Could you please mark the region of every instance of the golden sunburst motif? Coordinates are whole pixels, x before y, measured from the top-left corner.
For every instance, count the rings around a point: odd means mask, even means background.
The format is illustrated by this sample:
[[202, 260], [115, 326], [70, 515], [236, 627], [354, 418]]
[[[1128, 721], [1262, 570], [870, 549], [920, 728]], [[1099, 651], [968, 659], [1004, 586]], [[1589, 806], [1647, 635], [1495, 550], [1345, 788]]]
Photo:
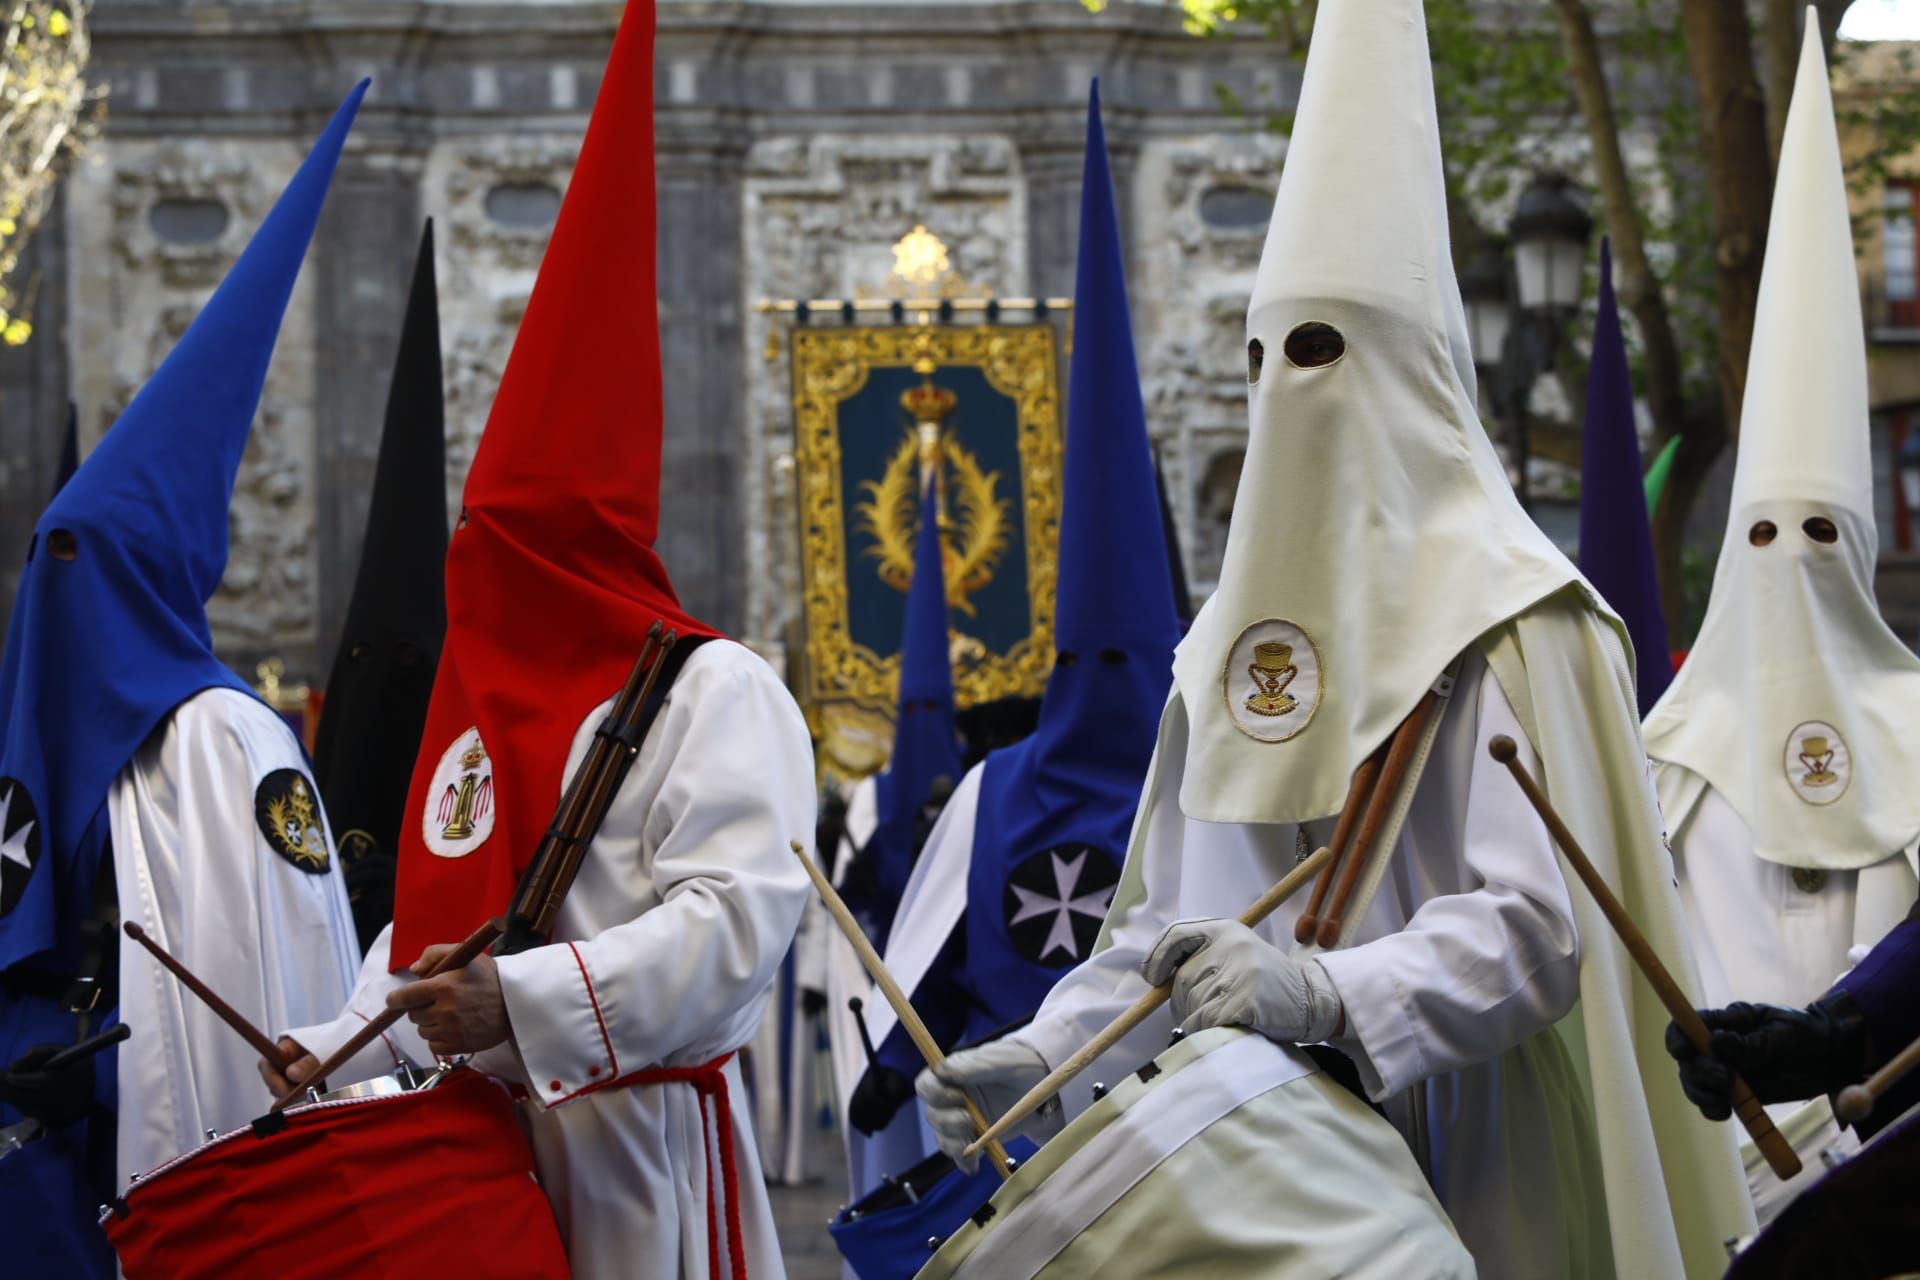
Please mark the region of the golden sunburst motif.
[[[939, 455], [947, 470], [948, 509], [942, 516], [943, 569], [949, 606], [971, 617], [976, 612], [969, 598], [991, 582], [1012, 538], [1011, 501], [998, 495], [999, 471], [987, 472], [951, 432], [943, 433]], [[918, 492], [920, 446], [915, 432], [907, 432], [880, 480], [861, 483], [870, 500], [855, 505], [859, 529], [875, 541], [864, 553], [878, 561], [877, 573], [882, 580], [904, 594], [909, 588], [914, 570], [914, 545], [919, 525], [921, 502]]]
[[893, 276], [899, 280], [928, 290], [952, 270], [948, 251], [944, 243], [923, 225], [917, 225], [893, 246], [894, 263]]
[[262, 831], [276, 852], [302, 870], [317, 874], [327, 870], [330, 860], [325, 834], [321, 826], [311, 785], [299, 770], [281, 769], [268, 774], [256, 790], [256, 817]]

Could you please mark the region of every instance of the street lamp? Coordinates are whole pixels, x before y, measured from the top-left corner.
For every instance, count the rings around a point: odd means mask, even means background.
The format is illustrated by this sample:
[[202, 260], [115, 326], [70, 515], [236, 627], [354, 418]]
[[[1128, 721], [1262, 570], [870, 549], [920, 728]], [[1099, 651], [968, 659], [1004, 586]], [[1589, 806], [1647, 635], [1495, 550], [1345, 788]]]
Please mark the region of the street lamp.
[[1533, 384], [1551, 365], [1583, 292], [1587, 247], [1594, 223], [1571, 180], [1559, 173], [1537, 173], [1521, 195], [1507, 229], [1513, 252], [1513, 299], [1518, 306], [1505, 324], [1495, 385], [1497, 410], [1510, 425], [1516, 473], [1516, 495], [1523, 508], [1530, 508], [1530, 428], [1527, 403]]
[[1511, 272], [1507, 257], [1500, 245], [1490, 242], [1459, 275], [1459, 285], [1466, 313], [1469, 339], [1477, 368], [1487, 371], [1498, 366], [1513, 317]]
[[1577, 306], [1582, 295], [1588, 242], [1594, 224], [1570, 180], [1561, 174], [1539, 173], [1521, 195], [1508, 229], [1514, 248], [1518, 304], [1527, 312], [1567, 313]]

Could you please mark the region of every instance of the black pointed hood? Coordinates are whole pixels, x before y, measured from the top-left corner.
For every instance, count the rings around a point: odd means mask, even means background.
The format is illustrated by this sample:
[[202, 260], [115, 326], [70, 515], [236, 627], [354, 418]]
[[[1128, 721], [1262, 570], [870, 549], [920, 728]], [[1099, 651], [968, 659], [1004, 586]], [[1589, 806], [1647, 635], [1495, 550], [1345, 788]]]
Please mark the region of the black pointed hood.
[[446, 627], [444, 568], [448, 544], [442, 370], [431, 220], [422, 237], [391, 385], [358, 572], [339, 646], [328, 681], [315, 752], [316, 773], [348, 880], [363, 949], [392, 916], [393, 856]]

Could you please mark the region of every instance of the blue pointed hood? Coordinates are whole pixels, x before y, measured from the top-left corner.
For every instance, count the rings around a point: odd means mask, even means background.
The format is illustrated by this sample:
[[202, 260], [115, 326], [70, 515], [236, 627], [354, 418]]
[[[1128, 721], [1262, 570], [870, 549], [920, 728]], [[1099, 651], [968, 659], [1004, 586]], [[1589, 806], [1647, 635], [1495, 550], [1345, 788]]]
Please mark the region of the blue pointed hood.
[[36, 523], [0, 666], [0, 969], [47, 951], [78, 923], [89, 900], [96, 853], [106, 795], [115, 775], [175, 705], [207, 687], [248, 688], [214, 656], [205, 605], [220, 583], [228, 555], [228, 512], [232, 490], [282, 319], [348, 129], [367, 87], [364, 81], [348, 97], [247, 247], [190, 328]]
[[1603, 239], [1600, 263], [1600, 292], [1591, 353], [1583, 441], [1578, 568], [1626, 625], [1635, 650], [1638, 704], [1643, 718], [1667, 689], [1673, 674], [1655, 564], [1633, 408], [1633, 394], [1611, 273], [1610, 244]]
[[[1084, 957], [1100, 921], [1095, 902], [1116, 880], [1171, 681], [1172, 655], [1181, 635], [1173, 576], [1131, 333], [1121, 245], [1095, 81], [1090, 97], [1075, 296], [1056, 612], [1056, 655], [1035, 733], [1021, 743], [989, 755], [983, 767], [969, 886], [969, 965], [1002, 955], [1009, 968], [981, 982], [984, 989], [1020, 990], [1026, 965], [1062, 967]], [[1039, 911], [1032, 904], [1055, 900], [1078, 904], [1064, 913]]]
[[913, 864], [916, 819], [936, 780], [944, 777], [949, 787], [958, 783], [961, 773], [949, 648], [948, 611], [935, 485], [928, 483], [924, 494], [921, 521], [916, 540], [914, 573], [907, 596], [894, 746], [886, 769], [876, 780], [877, 825], [871, 840], [870, 856], [876, 878], [873, 914], [883, 933], [904, 890]]

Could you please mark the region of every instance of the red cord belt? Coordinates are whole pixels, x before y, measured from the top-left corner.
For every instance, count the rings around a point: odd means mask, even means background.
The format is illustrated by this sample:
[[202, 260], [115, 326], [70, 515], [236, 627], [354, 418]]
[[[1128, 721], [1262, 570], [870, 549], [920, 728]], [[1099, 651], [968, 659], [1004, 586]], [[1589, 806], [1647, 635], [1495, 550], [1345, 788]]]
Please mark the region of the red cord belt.
[[[724, 1190], [727, 1249], [732, 1280], [747, 1280], [743, 1234], [739, 1205], [730, 1098], [724, 1068], [735, 1054], [731, 1051], [707, 1063], [691, 1067], [658, 1067], [645, 1069], [620, 1078], [613, 1085], [628, 1086], [684, 1083], [693, 1087], [699, 1097], [703, 1144], [707, 1162], [707, 1225], [710, 1276], [717, 1280], [721, 1277], [719, 1228], [716, 1220], [713, 1148], [719, 1146], [720, 1180]], [[710, 1115], [708, 1101], [712, 1098], [714, 1115]], [[713, 1133], [716, 1123], [719, 1131], [717, 1144]]]

